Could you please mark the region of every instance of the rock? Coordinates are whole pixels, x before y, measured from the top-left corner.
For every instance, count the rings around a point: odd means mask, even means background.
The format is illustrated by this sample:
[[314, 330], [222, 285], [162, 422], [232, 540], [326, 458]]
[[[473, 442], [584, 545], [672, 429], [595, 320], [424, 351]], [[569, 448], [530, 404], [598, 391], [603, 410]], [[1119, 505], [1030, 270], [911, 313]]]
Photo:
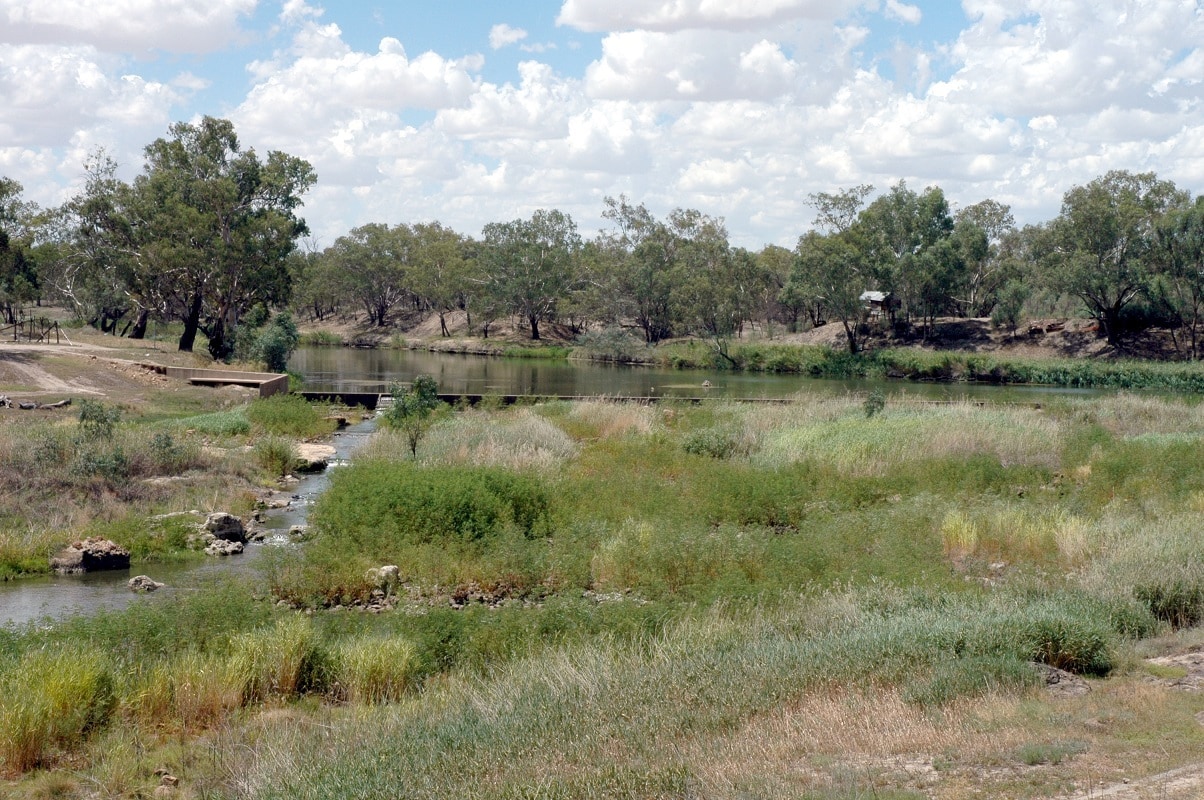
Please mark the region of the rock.
[[79, 573], [96, 571], [128, 569], [130, 565], [130, 552], [109, 540], [96, 537], [91, 537], [85, 540], [75, 542], [51, 558], [50, 565], [53, 570], [62, 573]]
[[328, 445], [309, 443], [301, 443], [296, 446], [297, 463], [296, 470], [303, 473], [319, 472], [325, 469], [336, 454], [335, 447]]
[[298, 524], [290, 527], [288, 531], [288, 536], [295, 540], [303, 540], [308, 537], [309, 533], [308, 526]]
[[216, 556], [227, 556], [236, 554], [240, 554], [244, 552], [244, 543], [215, 538], [205, 549], [205, 554]]
[[226, 512], [215, 512], [208, 515], [201, 527], [204, 532], [212, 534], [215, 538], [231, 542], [246, 542], [246, 529], [242, 520], [238, 517]]
[[1063, 697], [1076, 697], [1084, 695], [1091, 691], [1091, 687], [1082, 677], [1061, 669], [1044, 664], [1034, 663], [1031, 665], [1043, 676], [1047, 693]]
[[400, 581], [400, 571], [398, 566], [394, 565], [387, 565], [379, 567], [373, 568], [368, 570], [365, 576], [370, 583], [379, 589], [387, 591], [395, 587]]
[[128, 587], [133, 591], [147, 593], [155, 591], [160, 588], [162, 588], [165, 584], [156, 581], [145, 575], [139, 575], [132, 578], [128, 581]]

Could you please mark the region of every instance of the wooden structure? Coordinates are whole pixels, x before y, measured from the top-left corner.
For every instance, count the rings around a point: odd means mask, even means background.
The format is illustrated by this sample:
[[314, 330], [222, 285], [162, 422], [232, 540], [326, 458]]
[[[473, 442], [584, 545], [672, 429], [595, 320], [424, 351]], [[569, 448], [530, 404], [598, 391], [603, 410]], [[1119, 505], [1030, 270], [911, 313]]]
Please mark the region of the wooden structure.
[[67, 339], [58, 322], [45, 318], [21, 317], [16, 322], [0, 327], [0, 338], [8, 339], [11, 334], [11, 341], [18, 342], [49, 343], [60, 344], [62, 339]]

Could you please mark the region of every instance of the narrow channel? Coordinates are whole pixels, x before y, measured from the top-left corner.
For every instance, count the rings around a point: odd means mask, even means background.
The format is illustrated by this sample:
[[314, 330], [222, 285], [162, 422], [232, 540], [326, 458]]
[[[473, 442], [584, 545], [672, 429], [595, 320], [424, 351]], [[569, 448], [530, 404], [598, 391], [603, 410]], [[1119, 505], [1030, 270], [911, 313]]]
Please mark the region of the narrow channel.
[[[210, 581], [230, 576], [253, 575], [258, 571], [261, 556], [271, 548], [296, 546], [287, 534], [292, 525], [305, 525], [312, 503], [329, 485], [330, 471], [345, 464], [376, 428], [376, 419], [370, 419], [350, 425], [332, 436], [335, 458], [324, 471], [303, 476], [285, 489], [292, 496], [288, 507], [268, 511], [263, 526], [269, 533], [262, 543], [248, 543], [243, 554], [169, 563], [136, 564], [129, 570], [108, 571], [79, 575], [50, 575], [0, 582], [0, 626], [20, 626], [30, 624], [47, 624], [70, 615], [119, 610], [139, 602], [151, 602], [183, 592], [194, 591]], [[153, 594], [136, 594], [127, 587], [128, 579], [137, 574], [145, 574], [166, 585]]]

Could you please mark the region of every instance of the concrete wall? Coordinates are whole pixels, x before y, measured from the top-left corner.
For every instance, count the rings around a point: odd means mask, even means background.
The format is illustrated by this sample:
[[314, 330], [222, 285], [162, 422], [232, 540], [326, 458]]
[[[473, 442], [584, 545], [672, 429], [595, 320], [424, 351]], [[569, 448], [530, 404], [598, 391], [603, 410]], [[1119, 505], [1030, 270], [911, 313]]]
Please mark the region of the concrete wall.
[[191, 383], [206, 385], [241, 385], [257, 387], [261, 397], [268, 397], [278, 393], [288, 392], [288, 376], [284, 374], [249, 372], [242, 371], [176, 367], [162, 367], [163, 374], [169, 377], [185, 380]]

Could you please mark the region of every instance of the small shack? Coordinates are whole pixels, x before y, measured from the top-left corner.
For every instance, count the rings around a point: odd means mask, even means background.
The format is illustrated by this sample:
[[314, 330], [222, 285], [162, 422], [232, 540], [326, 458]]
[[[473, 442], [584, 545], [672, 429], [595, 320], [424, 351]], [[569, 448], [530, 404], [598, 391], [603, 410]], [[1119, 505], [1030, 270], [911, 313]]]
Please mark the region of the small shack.
[[863, 292], [859, 298], [863, 305], [869, 319], [876, 320], [885, 315], [893, 318], [894, 311], [899, 307], [899, 301], [892, 293], [872, 290]]

